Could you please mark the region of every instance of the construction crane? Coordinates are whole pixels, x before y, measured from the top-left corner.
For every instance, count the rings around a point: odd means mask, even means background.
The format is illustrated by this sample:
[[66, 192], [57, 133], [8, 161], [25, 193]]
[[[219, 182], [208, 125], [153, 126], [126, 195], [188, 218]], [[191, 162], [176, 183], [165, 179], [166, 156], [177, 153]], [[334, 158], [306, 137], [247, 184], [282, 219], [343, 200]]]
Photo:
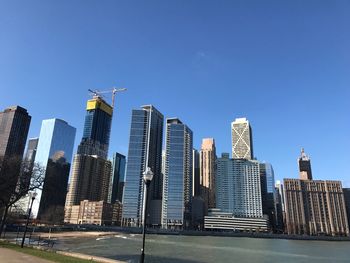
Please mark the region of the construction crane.
[[112, 108], [114, 108], [115, 98], [117, 92], [120, 92], [128, 90], [125, 88], [120, 88], [118, 89], [115, 87], [114, 86], [112, 90], [107, 90], [103, 91], [95, 90], [88, 89], [89, 92], [93, 94], [93, 96], [94, 96], [98, 97], [103, 98], [103, 95], [101, 94], [112, 93]]

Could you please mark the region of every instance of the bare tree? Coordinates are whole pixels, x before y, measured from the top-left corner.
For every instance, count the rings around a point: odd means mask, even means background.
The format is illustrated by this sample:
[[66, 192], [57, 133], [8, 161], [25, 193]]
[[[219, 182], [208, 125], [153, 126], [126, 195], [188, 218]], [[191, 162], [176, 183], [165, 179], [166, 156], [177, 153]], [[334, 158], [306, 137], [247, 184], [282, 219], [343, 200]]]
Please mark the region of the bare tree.
[[0, 162], [0, 206], [3, 210], [3, 213], [0, 228], [0, 237], [2, 234], [3, 230], [6, 220], [8, 214], [9, 208], [21, 199], [27, 196], [29, 192], [33, 192], [37, 189], [41, 189], [44, 181], [45, 169], [38, 164], [32, 165], [18, 157], [11, 157], [13, 158], [3, 159]]

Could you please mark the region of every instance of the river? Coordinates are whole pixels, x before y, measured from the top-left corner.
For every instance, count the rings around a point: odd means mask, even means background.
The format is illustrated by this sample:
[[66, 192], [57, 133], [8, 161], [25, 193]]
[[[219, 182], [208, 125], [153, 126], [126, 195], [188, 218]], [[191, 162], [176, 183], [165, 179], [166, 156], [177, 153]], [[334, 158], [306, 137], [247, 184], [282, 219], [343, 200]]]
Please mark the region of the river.
[[[250, 238], [240, 237], [185, 236], [147, 235], [146, 239], [145, 258], [145, 262], [164, 262], [168, 263], [177, 262], [191, 263], [200, 262], [248, 262], [306, 262], [310, 263], [329, 262], [350, 262], [350, 242], [328, 241], [312, 241], [269, 239]], [[55, 245], [56, 249], [64, 250], [122, 260], [132, 263], [138, 262], [141, 244], [141, 235], [127, 234], [118, 234], [113, 236], [99, 237], [95, 237], [63, 238], [58, 240]]]

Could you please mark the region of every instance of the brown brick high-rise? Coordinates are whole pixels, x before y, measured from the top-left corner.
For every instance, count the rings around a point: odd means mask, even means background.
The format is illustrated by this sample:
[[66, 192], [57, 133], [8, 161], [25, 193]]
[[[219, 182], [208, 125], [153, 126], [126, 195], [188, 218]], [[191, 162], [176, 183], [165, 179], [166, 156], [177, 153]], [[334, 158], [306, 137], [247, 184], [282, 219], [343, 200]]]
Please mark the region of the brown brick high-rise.
[[349, 228], [347, 218], [344, 196], [341, 181], [335, 181], [310, 180], [288, 179], [284, 179], [285, 197], [286, 229], [289, 234], [327, 235], [338, 236], [349, 235]]

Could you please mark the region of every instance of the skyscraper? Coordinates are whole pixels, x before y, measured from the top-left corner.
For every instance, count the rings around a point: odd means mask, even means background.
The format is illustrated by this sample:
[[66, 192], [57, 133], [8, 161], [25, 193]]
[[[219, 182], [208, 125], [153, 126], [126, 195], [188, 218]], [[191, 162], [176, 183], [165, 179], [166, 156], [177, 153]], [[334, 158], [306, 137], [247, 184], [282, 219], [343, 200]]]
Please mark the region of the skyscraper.
[[[193, 149], [193, 177], [192, 181], [193, 187], [192, 185], [193, 192], [193, 196], [200, 196], [200, 173], [199, 152], [195, 149]], [[164, 161], [164, 169], [165, 167], [165, 159]]]
[[124, 183], [125, 169], [126, 160], [125, 156], [117, 152], [113, 154], [112, 169], [112, 174], [110, 183], [109, 188], [110, 186], [109, 195], [109, 200], [107, 200], [111, 203], [115, 203], [118, 199], [118, 201], [122, 202], [123, 187]]
[[38, 143], [39, 138], [32, 138], [28, 140], [28, 144], [24, 157], [25, 164], [24, 169], [27, 169], [26, 172], [20, 175], [19, 187], [21, 187], [21, 189], [28, 189], [30, 185], [31, 174], [32, 174], [36, 154]]
[[32, 117], [28, 114], [27, 110], [19, 106], [14, 106], [7, 108], [2, 112], [0, 112], [0, 158], [21, 157], [22, 159], [30, 124], [31, 118]]
[[301, 156], [298, 158], [299, 174], [301, 180], [312, 180], [311, 161], [309, 157], [309, 156], [306, 155], [303, 148], [302, 148], [301, 152]]
[[213, 138], [205, 138], [202, 140], [202, 144], [200, 152], [200, 182], [201, 196], [205, 202], [205, 206], [206, 210], [209, 208], [215, 208], [215, 183], [216, 161], [216, 151], [215, 142]]
[[146, 220], [147, 224], [157, 225], [161, 225], [161, 211], [162, 189], [162, 150], [163, 133], [164, 117], [153, 105], [145, 105], [141, 109], [132, 111], [132, 115], [128, 153], [123, 200], [123, 213], [122, 217], [123, 225], [130, 226], [139, 226], [142, 222], [144, 184], [143, 181], [143, 173], [149, 166], [154, 174], [149, 190], [148, 200], [149, 206], [149, 216]]
[[59, 221], [63, 220], [65, 200], [66, 198], [69, 173], [72, 157], [72, 153], [74, 144], [76, 129], [63, 120], [59, 119], [49, 119], [44, 121], [43, 119], [35, 158], [35, 163], [37, 163], [45, 169], [44, 182], [42, 190], [37, 191], [38, 195], [36, 199], [40, 202], [34, 202], [33, 207], [33, 214], [39, 219], [50, 221], [54, 220]]
[[253, 147], [252, 132], [251, 127], [248, 120], [245, 118], [236, 118], [236, 120], [235, 121], [231, 123], [232, 135], [232, 158], [235, 159], [253, 159]]
[[278, 190], [279, 197], [282, 211], [285, 212], [285, 207], [284, 190], [283, 183], [281, 181], [277, 180], [275, 186]]
[[293, 179], [284, 179], [285, 199], [286, 222], [287, 234], [330, 235], [334, 236], [341, 235], [339, 236], [345, 235], [349, 236], [349, 228], [347, 218], [345, 201], [341, 181], [335, 181], [309, 180]]
[[25, 161], [29, 163], [29, 165], [27, 166], [31, 167], [34, 163], [37, 150], [37, 149], [39, 138], [32, 138], [28, 140], [28, 144], [24, 158]]
[[261, 218], [263, 215], [262, 208], [261, 189], [259, 163], [255, 160], [235, 159], [230, 159], [228, 153], [223, 153], [221, 157], [217, 159], [216, 188], [216, 206], [224, 212], [233, 213], [234, 216], [241, 217], [250, 217]]
[[343, 188], [344, 197], [345, 203], [347, 214], [348, 224], [350, 228], [350, 188]]
[[[20, 172], [22, 159], [31, 119], [31, 117], [28, 113], [27, 110], [19, 106], [14, 106], [6, 109], [0, 113], [0, 179], [5, 181], [5, 189], [1, 189], [0, 194], [3, 201], [7, 200], [8, 201], [16, 187]], [[3, 165], [5, 161], [7, 163], [4, 165]]]
[[306, 156], [302, 148], [301, 156], [298, 160], [300, 176], [300, 179], [284, 179], [286, 229], [288, 234], [331, 235], [345, 235], [349, 236], [349, 228], [346, 211], [346, 205], [341, 181], [319, 180], [312, 180], [311, 167], [310, 159]]
[[93, 96], [95, 97], [87, 102], [85, 121], [83, 135], [80, 145], [78, 147], [78, 154], [91, 155], [96, 155], [105, 159], [107, 158], [108, 152], [113, 109], [110, 105], [105, 102], [102, 98], [98, 96]]
[[277, 180], [275, 185], [276, 197], [275, 195], [276, 213], [276, 230], [279, 232], [284, 232], [285, 216], [285, 207], [284, 194], [284, 190], [283, 183], [282, 183], [278, 180]]
[[107, 160], [108, 151], [113, 108], [99, 96], [95, 95], [92, 99], [87, 102], [86, 113], [83, 136], [80, 144], [79, 144], [77, 153], [74, 157], [70, 182], [66, 201], [65, 214], [65, 221], [69, 223], [72, 216], [73, 206], [79, 205], [82, 200], [97, 201], [103, 201], [107, 202], [111, 172], [111, 162]]
[[263, 214], [268, 216], [271, 225], [275, 230], [275, 226], [277, 221], [276, 215], [275, 200], [275, 192], [274, 171], [272, 165], [269, 163], [260, 163], [259, 167], [260, 171], [261, 192], [262, 198], [262, 204]]
[[165, 172], [163, 186], [162, 215], [162, 227], [169, 229], [183, 229], [189, 227], [191, 222], [192, 183], [193, 161], [193, 134], [191, 130], [177, 118], [168, 118], [166, 124], [166, 151]]
[[216, 184], [216, 207], [220, 209], [225, 212], [233, 211], [234, 207], [234, 186], [232, 160], [230, 160], [229, 153], [222, 153], [221, 157], [217, 158], [216, 164], [217, 162], [216, 180], [215, 178]]

